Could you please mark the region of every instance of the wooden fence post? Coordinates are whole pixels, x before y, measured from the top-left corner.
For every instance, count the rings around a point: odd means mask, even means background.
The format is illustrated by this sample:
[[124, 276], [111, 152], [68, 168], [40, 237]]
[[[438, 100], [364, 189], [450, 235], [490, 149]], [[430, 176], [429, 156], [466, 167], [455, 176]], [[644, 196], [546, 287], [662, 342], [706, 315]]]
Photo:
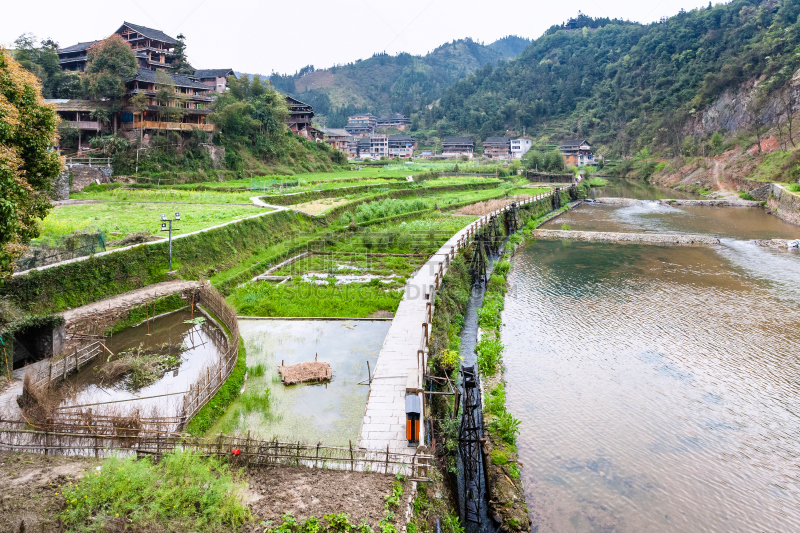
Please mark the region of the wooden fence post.
[[388, 473], [388, 469], [389, 453], [389, 444], [387, 444], [386, 451], [385, 471], [385, 474]]
[[321, 443], [321, 441], [318, 441], [318, 443], [316, 449], [315, 463], [314, 464], [315, 468], [317, 468], [317, 464], [319, 456], [319, 451]]
[[349, 443], [350, 460], [351, 464], [351, 473], [354, 469], [354, 458], [353, 453], [352, 440], [350, 440]]

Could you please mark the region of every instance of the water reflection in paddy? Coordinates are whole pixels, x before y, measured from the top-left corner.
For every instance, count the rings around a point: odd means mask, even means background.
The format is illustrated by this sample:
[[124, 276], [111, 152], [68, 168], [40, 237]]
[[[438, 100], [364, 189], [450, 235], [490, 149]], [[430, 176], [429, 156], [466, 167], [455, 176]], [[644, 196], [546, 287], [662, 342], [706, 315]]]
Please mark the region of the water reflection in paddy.
[[[282, 440], [317, 442], [334, 445], [348, 445], [349, 440], [356, 440], [365, 408], [369, 387], [357, 383], [368, 379], [366, 360], [373, 369], [391, 321], [317, 321], [243, 320], [239, 322], [241, 335], [245, 342], [248, 369], [261, 364], [267, 369], [263, 377], [248, 377], [246, 391], [259, 393], [269, 387], [271, 403], [268, 414], [256, 411], [244, 414], [241, 408], [235, 404], [211, 432], [251, 431], [254, 436], [267, 439], [277, 437]], [[279, 380], [277, 369], [283, 360], [287, 365], [314, 360], [315, 355], [332, 366], [333, 378], [328, 384], [307, 384], [284, 386]]]
[[540, 531], [800, 531], [800, 421], [798, 405], [800, 365], [800, 291], [796, 283], [800, 260], [797, 255], [771, 251], [737, 240], [732, 247], [680, 247], [548, 242], [533, 243], [518, 252], [509, 280], [512, 287], [503, 314], [508, 407], [523, 421], [519, 444], [528, 503]]
[[[188, 309], [150, 320], [146, 323], [125, 330], [106, 340], [106, 346], [115, 354], [140, 347], [146, 350], [155, 349], [165, 344], [171, 346], [171, 352], [180, 353], [182, 363], [176, 370], [165, 373], [161, 379], [136, 391], [132, 391], [116, 386], [97, 385], [96, 369], [102, 366], [107, 358], [107, 353], [100, 356], [76, 375], [70, 378], [70, 382], [80, 390], [70, 401], [71, 406], [125, 400], [134, 400], [129, 402], [113, 404], [124, 410], [136, 408], [147, 414], [156, 409], [158, 416], [178, 416], [182, 406], [182, 395], [178, 394], [187, 391], [197, 380], [202, 370], [216, 362], [225, 348], [225, 339], [221, 332], [208, 321], [199, 324], [185, 323], [193, 317]], [[194, 318], [202, 316], [195, 311]], [[184, 349], [176, 349], [182, 345]]]

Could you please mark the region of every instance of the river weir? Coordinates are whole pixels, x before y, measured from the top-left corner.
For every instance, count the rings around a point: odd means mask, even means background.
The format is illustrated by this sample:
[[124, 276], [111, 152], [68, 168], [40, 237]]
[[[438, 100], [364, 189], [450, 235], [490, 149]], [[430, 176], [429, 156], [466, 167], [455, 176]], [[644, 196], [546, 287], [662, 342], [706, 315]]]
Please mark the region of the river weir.
[[797, 286], [800, 258], [797, 251], [759, 247], [752, 239], [799, 237], [800, 230], [753, 208], [673, 207], [652, 203], [618, 207], [582, 206], [544, 227], [554, 229], [565, 223], [574, 230], [661, 233], [701, 233], [719, 238], [718, 245], [672, 246], [570, 241], [537, 241], [519, 249], [513, 263], [503, 317], [508, 408], [523, 422], [518, 442], [527, 502], [537, 531], [800, 531], [800, 418], [797, 407], [800, 354], [796, 333], [800, 325], [800, 290]]

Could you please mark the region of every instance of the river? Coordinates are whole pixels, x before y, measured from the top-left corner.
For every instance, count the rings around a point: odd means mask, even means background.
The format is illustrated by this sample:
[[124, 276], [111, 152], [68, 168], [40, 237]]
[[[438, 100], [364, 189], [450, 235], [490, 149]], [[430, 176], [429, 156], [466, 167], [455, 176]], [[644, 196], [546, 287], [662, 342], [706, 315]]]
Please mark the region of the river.
[[503, 319], [508, 408], [522, 421], [519, 445], [527, 500], [537, 532], [744, 531], [800, 531], [800, 371], [800, 285], [800, 254], [757, 247], [749, 238], [797, 238], [800, 228], [783, 223], [758, 209], [720, 208], [662, 208], [646, 205], [616, 208], [583, 206], [552, 224], [570, 224], [572, 229], [709, 233], [722, 237], [722, 246], [668, 247], [603, 243], [533, 242], [519, 250], [514, 260]]

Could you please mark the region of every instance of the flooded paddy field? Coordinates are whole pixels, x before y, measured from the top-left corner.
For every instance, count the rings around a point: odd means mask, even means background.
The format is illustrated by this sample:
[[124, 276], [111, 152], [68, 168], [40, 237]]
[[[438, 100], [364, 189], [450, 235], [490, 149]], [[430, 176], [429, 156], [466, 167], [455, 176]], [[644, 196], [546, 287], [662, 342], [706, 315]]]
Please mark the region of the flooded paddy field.
[[553, 229], [564, 223], [581, 230], [707, 233], [721, 237], [721, 246], [672, 247], [545, 241], [531, 243], [516, 253], [503, 315], [508, 408], [522, 421], [519, 445], [528, 507], [539, 532], [740, 531], [800, 531], [800, 417], [798, 413], [800, 362], [800, 287], [800, 253], [765, 249], [748, 241], [757, 238], [797, 238], [800, 229], [754, 208], [671, 208], [645, 204], [629, 207], [581, 206], [548, 225]]
[[[369, 387], [358, 383], [368, 381], [367, 360], [373, 370], [382, 344], [392, 322], [385, 321], [318, 320], [314, 321], [262, 320], [240, 320], [239, 327], [247, 353], [248, 377], [243, 394], [209, 432], [209, 434], [243, 432], [251, 432], [253, 438], [267, 439], [276, 438], [285, 441], [322, 442], [328, 445], [346, 445], [357, 438], [366, 403]], [[285, 386], [281, 383], [277, 369], [283, 363], [288, 365], [315, 360], [315, 356], [322, 362], [330, 363], [333, 374], [331, 382]]]
[[[103, 353], [66, 381], [69, 397], [61, 406], [103, 404], [95, 408], [112, 408], [122, 414], [138, 408], [143, 415], [178, 416], [181, 410], [183, 394], [197, 380], [203, 370], [218, 360], [227, 343], [223, 332], [196, 311], [193, 315], [188, 309], [169, 314], [128, 329], [114, 335], [106, 340], [106, 346], [116, 357], [109, 357], [108, 351]], [[145, 369], [144, 384], [131, 382], [129, 373], [116, 376], [116, 372], [111, 372], [111, 379], [106, 371], [117, 360], [125, 355], [140, 356], [146, 354], [159, 354], [158, 362], [153, 367]]]

